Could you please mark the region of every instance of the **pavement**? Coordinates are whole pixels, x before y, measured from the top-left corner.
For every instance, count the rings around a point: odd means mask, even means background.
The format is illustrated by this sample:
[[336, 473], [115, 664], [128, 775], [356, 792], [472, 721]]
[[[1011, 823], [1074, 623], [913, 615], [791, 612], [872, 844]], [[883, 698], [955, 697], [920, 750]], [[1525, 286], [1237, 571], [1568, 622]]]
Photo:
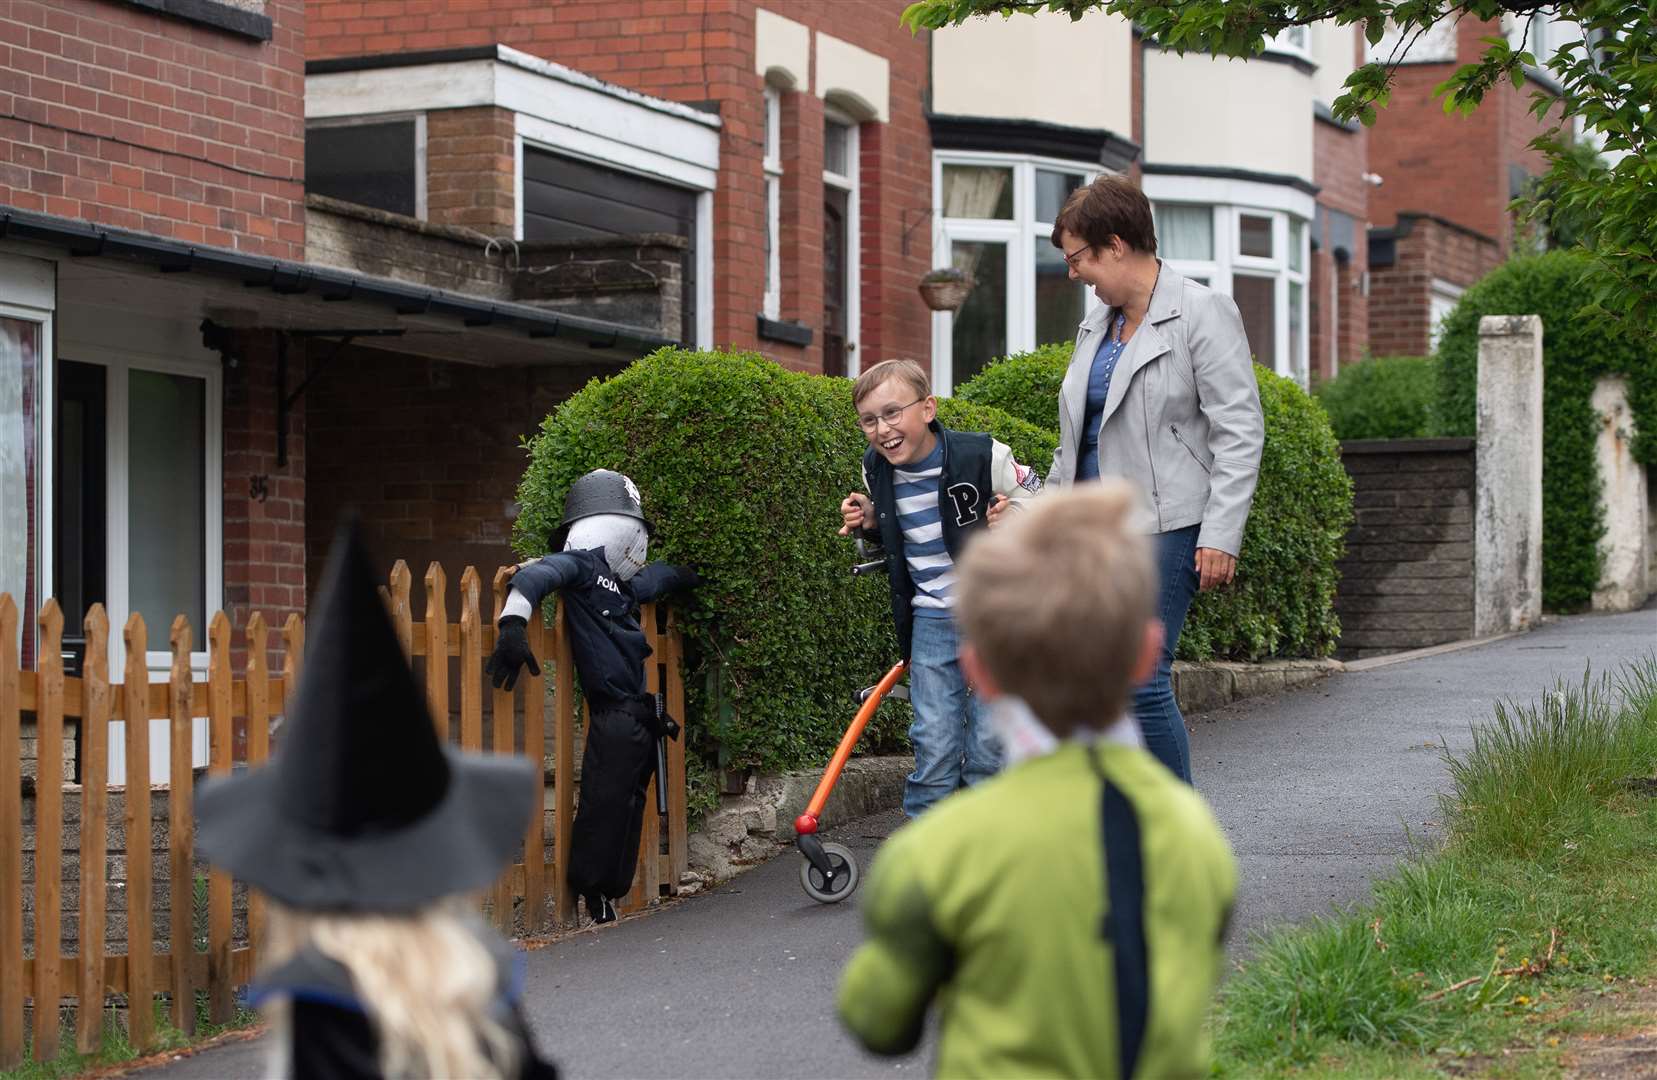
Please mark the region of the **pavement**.
[[[1232, 953], [1244, 956], [1254, 933], [1365, 900], [1371, 881], [1439, 832], [1437, 798], [1447, 787], [1442, 751], [1468, 748], [1471, 725], [1488, 719], [1498, 699], [1532, 700], [1559, 678], [1572, 679], [1657, 651], [1657, 607], [1625, 615], [1551, 619], [1533, 633], [1334, 676], [1305, 689], [1245, 701], [1191, 718], [1192, 763], [1197, 786], [1210, 799], [1237, 853], [1242, 877]], [[574, 933], [529, 953], [526, 1007], [541, 1048], [569, 1078], [869, 1077], [927, 1073], [928, 1049], [897, 1059], [879, 1059], [858, 1050], [834, 1020], [832, 1004], [840, 967], [862, 936], [855, 902], [824, 906], [807, 899], [799, 884], [800, 857], [787, 852], [717, 889], [610, 927]], [[144, 1077], [254, 1079], [263, 1075], [263, 1039], [228, 1043], [139, 1073]], [[888, 812], [853, 822], [830, 833], [853, 850], [863, 868], [901, 818]]]

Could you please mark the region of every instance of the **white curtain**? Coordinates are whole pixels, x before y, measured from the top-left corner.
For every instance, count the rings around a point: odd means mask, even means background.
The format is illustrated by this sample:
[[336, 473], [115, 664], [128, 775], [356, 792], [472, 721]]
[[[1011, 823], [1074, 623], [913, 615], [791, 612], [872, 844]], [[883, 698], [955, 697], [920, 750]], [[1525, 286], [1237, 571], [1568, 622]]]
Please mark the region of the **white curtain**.
[[1155, 208], [1155, 222], [1158, 251], [1164, 258], [1197, 261], [1212, 261], [1214, 257], [1213, 226], [1213, 207], [1206, 205], [1159, 204]]
[[19, 610], [19, 644], [32, 616], [28, 610], [30, 487], [29, 480], [34, 434], [33, 418], [24, 414], [25, 378], [32, 381], [40, 335], [38, 324], [0, 317], [0, 591], [11, 594]]
[[[1011, 181], [1011, 170], [1003, 167], [956, 165], [945, 165], [943, 172], [943, 213], [946, 218], [992, 219], [997, 217], [996, 210], [1004, 192]], [[955, 244], [952, 255], [952, 265], [975, 277], [982, 246]]]

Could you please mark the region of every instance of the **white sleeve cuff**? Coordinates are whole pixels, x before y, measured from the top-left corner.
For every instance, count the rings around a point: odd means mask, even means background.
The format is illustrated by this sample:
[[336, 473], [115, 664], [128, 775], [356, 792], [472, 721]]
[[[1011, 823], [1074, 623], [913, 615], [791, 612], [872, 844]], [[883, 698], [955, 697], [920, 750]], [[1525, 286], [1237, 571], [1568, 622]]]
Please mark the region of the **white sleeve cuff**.
[[507, 598], [503, 606], [502, 617], [515, 616], [528, 620], [533, 611], [531, 603], [521, 592], [514, 588], [510, 590]]

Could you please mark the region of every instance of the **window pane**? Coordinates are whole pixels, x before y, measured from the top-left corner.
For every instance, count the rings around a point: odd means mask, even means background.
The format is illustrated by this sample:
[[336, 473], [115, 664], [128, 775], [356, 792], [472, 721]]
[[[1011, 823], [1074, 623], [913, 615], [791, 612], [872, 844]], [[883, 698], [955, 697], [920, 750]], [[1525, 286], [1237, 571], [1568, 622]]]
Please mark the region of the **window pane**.
[[1289, 240], [1288, 263], [1291, 270], [1297, 272], [1303, 272], [1304, 267], [1303, 250], [1305, 227], [1305, 223], [1302, 219], [1291, 218], [1289, 222]]
[[1303, 310], [1303, 285], [1297, 282], [1288, 282], [1289, 323], [1289, 362], [1291, 371], [1295, 378], [1304, 385], [1308, 379], [1304, 357], [1304, 348], [1305, 340]]
[[779, 154], [780, 138], [780, 98], [776, 91], [767, 89], [765, 95], [766, 118], [764, 156], [768, 166], [776, 162]]
[[1272, 217], [1243, 214], [1239, 216], [1239, 255], [1273, 258], [1273, 221]]
[[1036, 247], [1035, 281], [1036, 345], [1072, 340], [1085, 313], [1086, 287], [1081, 283], [1068, 280], [1068, 269], [1061, 253], [1044, 240], [1038, 240]]
[[983, 166], [945, 165], [943, 169], [943, 211], [945, 217], [1009, 220], [1013, 217], [1012, 172], [1007, 168]]
[[194, 651], [205, 649], [206, 606], [205, 585], [205, 383], [203, 379], [132, 369], [129, 374], [129, 601], [131, 610], [145, 618], [153, 650], [164, 651], [172, 618], [181, 613], [190, 618]]
[[966, 301], [953, 317], [952, 335], [953, 381], [956, 387], [980, 371], [988, 361], [1006, 354], [1007, 330], [1007, 246], [1003, 243], [957, 241], [952, 246], [952, 260], [955, 267], [966, 270], [974, 276], [975, 284]]
[[1255, 277], [1238, 274], [1233, 277], [1233, 298], [1242, 316], [1249, 345], [1255, 360], [1269, 368], [1276, 369], [1275, 312], [1275, 278]]
[[306, 130], [305, 183], [306, 191], [409, 216], [417, 215], [415, 123], [412, 119], [397, 122], [314, 127]]
[[1158, 251], [1164, 258], [1185, 260], [1212, 261], [1214, 256], [1212, 207], [1204, 205], [1159, 204], [1154, 207], [1154, 212]]
[[1070, 195], [1086, 181], [1082, 173], [1058, 172], [1038, 169], [1035, 173], [1035, 188], [1036, 220], [1045, 223], [1052, 222]]
[[825, 124], [824, 155], [824, 167], [826, 171], [841, 176], [851, 176], [850, 163], [848, 159], [848, 125], [828, 120]]
[[37, 452], [39, 410], [36, 406], [39, 355], [42, 343], [42, 329], [39, 323], [0, 317], [0, 539], [0, 592], [10, 593], [19, 608], [19, 643], [23, 667], [33, 666], [34, 616], [42, 602], [35, 591]]

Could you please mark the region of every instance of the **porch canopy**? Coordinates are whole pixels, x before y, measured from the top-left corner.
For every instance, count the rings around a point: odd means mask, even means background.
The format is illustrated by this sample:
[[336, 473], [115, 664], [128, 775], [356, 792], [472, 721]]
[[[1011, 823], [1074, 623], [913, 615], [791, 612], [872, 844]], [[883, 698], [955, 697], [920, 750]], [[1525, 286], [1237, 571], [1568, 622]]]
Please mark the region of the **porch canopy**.
[[675, 342], [648, 331], [598, 319], [379, 278], [344, 270], [209, 247], [0, 205], [0, 242], [53, 248], [74, 257], [59, 262], [58, 289], [97, 299], [97, 303], [165, 317], [197, 319], [227, 330], [268, 330], [381, 339], [378, 347], [438, 360], [490, 367], [620, 363]]

